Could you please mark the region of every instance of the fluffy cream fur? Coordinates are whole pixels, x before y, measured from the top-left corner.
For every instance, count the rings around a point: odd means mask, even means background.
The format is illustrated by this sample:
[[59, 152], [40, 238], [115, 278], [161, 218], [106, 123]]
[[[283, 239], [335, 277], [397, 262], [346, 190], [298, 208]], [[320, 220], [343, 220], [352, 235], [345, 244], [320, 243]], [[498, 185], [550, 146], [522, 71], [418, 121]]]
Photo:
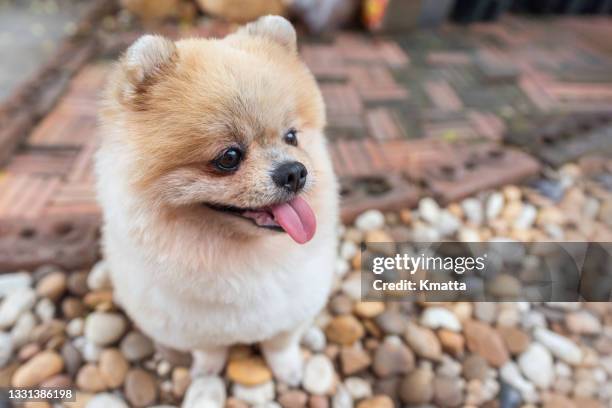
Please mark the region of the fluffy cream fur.
[[[228, 345], [262, 342], [262, 351], [277, 378], [295, 384], [301, 379], [301, 361], [298, 344], [301, 330], [325, 304], [331, 285], [336, 244], [337, 188], [322, 132], [325, 121], [323, 102], [314, 79], [297, 56], [294, 28], [282, 17], [267, 16], [223, 39], [192, 39], [175, 42], [156, 36], [144, 36], [131, 46], [117, 66], [108, 85], [101, 116], [102, 143], [97, 155], [98, 196], [104, 212], [103, 250], [110, 266], [117, 300], [144, 332], [163, 345], [194, 352], [194, 374], [217, 372], [223, 367]], [[285, 234], [261, 229], [242, 219], [204, 207], [203, 202], [244, 207], [263, 207], [277, 196], [269, 173], [274, 164], [288, 159], [302, 161], [309, 171], [308, 181], [303, 195], [316, 213], [318, 229], [313, 239], [303, 246], [296, 243]], [[248, 147], [245, 161], [234, 175], [220, 175], [209, 165], [219, 151], [235, 142]], [[284, 143], [281, 137], [290, 126], [298, 129], [299, 146], [295, 147]]]

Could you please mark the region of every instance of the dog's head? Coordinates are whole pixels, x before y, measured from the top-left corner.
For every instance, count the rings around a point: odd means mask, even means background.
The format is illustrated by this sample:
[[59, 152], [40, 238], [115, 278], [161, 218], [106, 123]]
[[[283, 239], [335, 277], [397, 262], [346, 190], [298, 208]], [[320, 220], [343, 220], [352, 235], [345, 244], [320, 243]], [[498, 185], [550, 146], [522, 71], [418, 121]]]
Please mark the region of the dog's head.
[[322, 134], [325, 118], [323, 102], [315, 80], [298, 56], [295, 30], [283, 17], [267, 16], [247, 25], [224, 39], [191, 39], [174, 42], [163, 37], [147, 35], [136, 41], [122, 58], [110, 84], [103, 120], [120, 129], [121, 140], [117, 140], [130, 155], [130, 185], [154, 208], [176, 211], [175, 215], [206, 220], [207, 226], [221, 226], [233, 234], [260, 235], [270, 229], [285, 231], [296, 241], [302, 243], [311, 239], [315, 231], [316, 202], [320, 202], [317, 185], [318, 176], [329, 171]]

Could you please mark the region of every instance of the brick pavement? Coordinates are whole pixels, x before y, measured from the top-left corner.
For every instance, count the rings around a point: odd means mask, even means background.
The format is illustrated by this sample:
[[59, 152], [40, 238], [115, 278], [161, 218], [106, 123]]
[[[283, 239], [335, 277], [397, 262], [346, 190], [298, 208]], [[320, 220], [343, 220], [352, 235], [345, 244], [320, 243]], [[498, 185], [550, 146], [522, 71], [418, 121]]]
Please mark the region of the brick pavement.
[[[305, 40], [301, 45], [301, 52], [320, 84], [327, 105], [330, 146], [336, 170], [344, 185], [344, 219], [349, 220], [358, 210], [374, 206], [392, 208], [414, 205], [419, 196], [431, 195], [448, 202], [503, 183], [518, 182], [538, 173], [540, 164], [532, 156], [502, 143], [506, 129], [525, 116], [549, 115], [569, 111], [612, 111], [612, 75], [606, 75], [606, 70], [612, 70], [612, 56], [599, 44], [590, 45], [595, 33], [612, 35], [610, 21], [598, 17], [589, 25], [576, 18], [564, 18], [544, 24], [517, 17], [506, 17], [499, 23], [459, 27], [449, 26], [438, 32], [423, 32], [381, 39], [350, 32], [339, 33], [333, 40], [324, 43]], [[93, 191], [92, 154], [95, 149], [96, 101], [109, 67], [109, 61], [92, 61], [71, 80], [64, 95], [51, 112], [40, 121], [0, 173], [0, 219], [89, 216], [98, 214]], [[133, 38], [136, 33], [126, 33], [125, 38]]]

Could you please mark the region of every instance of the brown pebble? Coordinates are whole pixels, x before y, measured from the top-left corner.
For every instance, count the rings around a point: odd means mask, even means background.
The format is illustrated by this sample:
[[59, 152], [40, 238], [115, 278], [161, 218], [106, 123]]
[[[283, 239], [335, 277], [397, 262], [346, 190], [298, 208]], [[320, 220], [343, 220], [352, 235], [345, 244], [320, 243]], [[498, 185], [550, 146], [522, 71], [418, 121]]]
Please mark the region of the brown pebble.
[[43, 381], [61, 372], [64, 366], [64, 363], [60, 355], [54, 351], [43, 351], [30, 359], [24, 364], [17, 369], [12, 377], [11, 383], [13, 387], [32, 387], [39, 384]]
[[543, 408], [578, 408], [570, 399], [563, 395], [555, 394], [550, 394], [545, 397], [543, 405]]
[[503, 339], [506, 346], [510, 352], [514, 355], [520, 354], [525, 351], [531, 342], [530, 336], [522, 330], [516, 327], [501, 326], [497, 328], [497, 330]]
[[404, 337], [406, 341], [411, 348], [418, 356], [437, 361], [441, 359], [442, 353], [441, 345], [435, 333], [431, 330], [417, 325], [413, 323], [409, 323], [405, 332]]
[[481, 355], [492, 365], [496, 367], [501, 367], [510, 357], [508, 351], [502, 338], [498, 332], [490, 326], [484, 323], [472, 320], [464, 322], [464, 331], [466, 338], [468, 348], [473, 352]]
[[104, 381], [109, 388], [117, 388], [123, 384], [129, 368], [129, 363], [118, 349], [114, 348], [106, 349], [101, 352], [99, 360], [99, 365], [100, 373]]
[[93, 364], [87, 364], [82, 367], [79, 370], [76, 377], [76, 384], [79, 389], [83, 391], [88, 392], [96, 393], [101, 391], [106, 390], [107, 386], [98, 367]]
[[384, 312], [385, 308], [385, 304], [382, 302], [377, 302], [369, 301], [371, 302], [362, 301], [356, 303], [353, 308], [354, 313], [358, 316], [364, 318], [373, 318], [379, 315]]
[[340, 361], [343, 374], [349, 376], [361, 371], [369, 367], [371, 363], [371, 359], [367, 352], [358, 344], [342, 347], [340, 353]]
[[227, 367], [227, 375], [230, 380], [245, 386], [253, 386], [262, 384], [272, 379], [272, 373], [261, 357], [250, 357], [248, 358], [237, 359], [230, 361]]
[[490, 367], [485, 359], [481, 356], [477, 354], [471, 354], [467, 356], [463, 362], [462, 370], [464, 376], [468, 381], [473, 380], [477, 380], [484, 381], [486, 378]]
[[137, 407], [141, 407], [148, 406], [154, 403], [157, 398], [158, 392], [156, 381], [154, 377], [149, 373], [141, 369], [132, 369], [127, 374], [125, 382], [125, 394], [128, 401], [133, 405]]
[[315, 395], [311, 395], [309, 399], [308, 404], [309, 408], [328, 408], [329, 406], [329, 401], [327, 397]]
[[65, 365], [67, 373], [72, 376], [75, 376], [82, 363], [82, 357], [80, 353], [76, 347], [67, 341], [63, 346], [61, 350], [61, 354], [64, 360]]
[[24, 361], [28, 360], [35, 355], [41, 350], [40, 346], [36, 343], [30, 343], [23, 346], [19, 349], [18, 355], [18, 359], [23, 362]]
[[74, 272], [70, 274], [67, 279], [67, 286], [70, 293], [76, 296], [83, 296], [89, 291], [87, 283], [87, 279], [88, 273], [87, 271], [81, 271], [79, 272]]
[[86, 294], [82, 301], [89, 307], [93, 309], [97, 309], [101, 305], [112, 304], [113, 295], [111, 290], [101, 290], [92, 292]]
[[356, 408], [394, 408], [394, 404], [392, 399], [385, 395], [378, 395], [380, 396], [375, 396], [371, 398], [366, 399], [360, 402], [356, 406]]
[[37, 283], [36, 288], [36, 292], [38, 296], [42, 297], [46, 297], [53, 301], [57, 301], [64, 293], [66, 289], [67, 285], [67, 277], [63, 272], [57, 271], [56, 272], [52, 272], [46, 275]]
[[238, 399], [234, 397], [230, 397], [226, 400], [225, 407], [223, 408], [249, 408], [249, 405], [243, 401]]
[[434, 403], [440, 407], [458, 407], [462, 402], [463, 396], [459, 381], [455, 378], [451, 378], [442, 376], [438, 376], [433, 380], [434, 388]]
[[185, 395], [186, 391], [191, 383], [191, 379], [189, 370], [185, 367], [176, 367], [172, 372], [172, 391], [173, 395], [177, 398], [181, 398]]
[[72, 380], [68, 375], [64, 374], [59, 374], [44, 380], [46, 381], [41, 382], [40, 387], [45, 388], [67, 389], [72, 387]]
[[63, 315], [69, 320], [79, 317], [85, 316], [87, 309], [80, 299], [73, 297], [68, 297], [62, 301], [61, 307]]
[[377, 376], [382, 378], [398, 374], [403, 374], [412, 370], [415, 365], [415, 357], [411, 350], [402, 343], [399, 338], [395, 338], [397, 342], [388, 339], [381, 344], [374, 354], [373, 365], [373, 370]]
[[427, 404], [433, 397], [434, 393], [433, 383], [434, 375], [432, 369], [418, 368], [405, 376], [399, 387], [399, 395], [402, 402], [411, 405]]
[[284, 408], [301, 408], [305, 407], [308, 399], [308, 397], [306, 393], [302, 391], [298, 390], [291, 390], [283, 393], [279, 396], [278, 401], [280, 405]]
[[439, 339], [443, 350], [456, 357], [460, 356], [463, 354], [465, 346], [465, 341], [464, 337], [460, 334], [446, 329], [440, 329], [437, 333]]
[[352, 310], [353, 306], [353, 302], [347, 295], [341, 294], [337, 294], [330, 300], [329, 305], [329, 310], [335, 315], [339, 315], [350, 314]]
[[344, 315], [333, 318], [327, 326], [325, 330], [328, 340], [343, 345], [351, 345], [365, 335], [365, 331], [361, 323], [352, 315]]
[[19, 366], [17, 362], [14, 362], [9, 364], [4, 367], [0, 368], [0, 388], [9, 388], [11, 384], [11, 379]]

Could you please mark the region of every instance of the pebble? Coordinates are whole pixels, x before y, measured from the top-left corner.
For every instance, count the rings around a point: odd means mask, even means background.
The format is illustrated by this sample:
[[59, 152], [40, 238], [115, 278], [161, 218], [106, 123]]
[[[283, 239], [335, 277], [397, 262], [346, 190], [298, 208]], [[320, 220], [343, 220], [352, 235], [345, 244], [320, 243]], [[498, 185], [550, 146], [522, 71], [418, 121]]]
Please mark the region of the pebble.
[[13, 326], [11, 333], [12, 340], [15, 347], [19, 347], [28, 342], [29, 342], [32, 337], [32, 334], [36, 325], [36, 318], [31, 312], [27, 312], [22, 314]]
[[446, 329], [442, 329], [437, 332], [443, 350], [456, 357], [462, 355], [464, 351], [465, 345], [465, 341], [464, 337], [460, 334]]
[[419, 215], [422, 219], [430, 224], [434, 225], [439, 222], [440, 214], [441, 210], [436, 201], [429, 197], [425, 197], [420, 200], [418, 204], [418, 211]]
[[[208, 376], [204, 377], [199, 377], [193, 380], [187, 390], [181, 408], [219, 408], [224, 407], [227, 398], [225, 385], [222, 379], [217, 376]], [[265, 403], [273, 398], [262, 399], [261, 403]], [[272, 386], [272, 394], [275, 392]], [[260, 403], [259, 399], [256, 403]]]
[[474, 305], [474, 314], [477, 319], [482, 321], [486, 323], [493, 323], [497, 314], [497, 304], [492, 302], [476, 302]]
[[318, 354], [311, 357], [306, 363], [304, 368], [303, 385], [305, 390], [312, 394], [319, 395], [324, 395], [331, 391], [335, 381], [335, 371], [332, 363], [326, 355], [322, 354]]
[[5, 332], [0, 332], [0, 367], [5, 367], [11, 359], [13, 355], [13, 351], [14, 349], [12, 337], [9, 333]]
[[62, 312], [65, 317], [69, 319], [73, 319], [79, 317], [83, 317], [87, 312], [87, 308], [80, 299], [72, 297], [67, 297], [62, 301], [61, 308]]
[[463, 397], [462, 383], [455, 378], [453, 378], [442, 376], [438, 376], [433, 379], [434, 397], [434, 403], [440, 407], [457, 407], [462, 403]]
[[81, 355], [77, 348], [70, 342], [66, 342], [62, 347], [61, 352], [62, 358], [63, 358], [67, 373], [72, 376], [76, 375], [81, 365], [83, 360]]
[[329, 341], [344, 345], [350, 345], [361, 338], [365, 335], [365, 331], [361, 323], [353, 315], [341, 315], [333, 318], [326, 327], [325, 332]]
[[340, 364], [344, 375], [348, 376], [354, 374], [367, 368], [370, 366], [372, 361], [369, 355], [362, 347], [360, 343], [356, 343], [355, 345], [342, 347], [340, 354]]
[[462, 370], [464, 377], [468, 380], [477, 380], [484, 381], [489, 373], [490, 368], [486, 360], [481, 356], [477, 354], [470, 354], [463, 362]]
[[185, 367], [179, 367], [175, 367], [172, 371], [172, 391], [173, 395], [177, 398], [182, 398], [185, 394], [187, 390], [191, 383], [191, 378], [189, 370]]
[[394, 408], [394, 404], [393, 400], [389, 397], [385, 395], [378, 395], [360, 402], [355, 406], [358, 408]]
[[128, 361], [132, 362], [139, 361], [153, 354], [154, 350], [153, 342], [143, 334], [137, 331], [131, 331], [120, 341], [120, 350]]
[[504, 195], [498, 192], [493, 192], [488, 196], [486, 203], [485, 215], [488, 220], [493, 220], [497, 218], [501, 213], [504, 207]]
[[377, 316], [374, 320], [378, 326], [385, 334], [398, 335], [404, 333], [406, 326], [406, 318], [400, 313], [396, 311], [391, 310], [387, 310]]
[[82, 272], [74, 272], [68, 275], [67, 282], [67, 286], [70, 293], [76, 296], [82, 296], [86, 294], [89, 290], [87, 284], [87, 279], [88, 275], [87, 272], [80, 271]]
[[361, 214], [357, 217], [354, 223], [355, 227], [362, 231], [366, 232], [372, 230], [381, 229], [385, 223], [385, 219], [383, 213], [378, 210], [368, 210]]
[[476, 229], [465, 227], [463, 227], [459, 229], [458, 236], [458, 241], [463, 242], [480, 242], [481, 238], [479, 233]]
[[460, 332], [462, 328], [462, 325], [455, 315], [448, 309], [441, 307], [428, 307], [423, 313], [420, 320], [420, 324], [431, 329], [446, 329], [455, 332]]
[[[499, 404], [500, 408], [517, 408], [521, 405], [522, 399], [520, 392], [508, 384], [503, 381], [500, 391], [499, 400]], [[555, 408], [561, 408], [560, 406]]]
[[67, 278], [65, 274], [61, 272], [57, 271], [56, 272], [52, 272], [46, 275], [37, 283], [36, 287], [36, 291], [37, 295], [41, 297], [45, 297], [55, 302], [63, 295], [67, 288]]
[[371, 397], [373, 395], [371, 383], [363, 378], [359, 377], [347, 377], [344, 382], [344, 386], [350, 395], [353, 399], [358, 400]]
[[102, 348], [94, 343], [86, 339], [82, 346], [80, 350], [83, 357], [85, 361], [90, 362], [98, 362], [100, 355], [102, 351]]
[[233, 384], [232, 391], [233, 396], [249, 404], [256, 405], [263, 405], [273, 400], [275, 395], [274, 383], [271, 381], [257, 386], [247, 387], [237, 383]]
[[312, 351], [316, 352], [320, 352], [324, 350], [326, 346], [326, 338], [324, 333], [320, 328], [315, 326], [311, 326], [311, 327], [307, 329], [302, 338], [301, 343], [306, 347]]
[[158, 391], [155, 378], [148, 372], [142, 369], [135, 368], [128, 371], [125, 381], [125, 395], [130, 404], [137, 407], [143, 407], [152, 405], [157, 398]]
[[536, 402], [538, 398], [538, 395], [533, 384], [526, 380], [521, 374], [517, 365], [513, 361], [509, 361], [501, 367], [499, 373], [501, 379], [520, 392], [523, 399], [527, 402]]
[[438, 221], [434, 226], [436, 230], [440, 236], [449, 236], [455, 233], [461, 226], [461, 221], [453, 214], [446, 210], [441, 210]]
[[125, 319], [120, 315], [115, 313], [95, 312], [87, 316], [85, 323], [85, 336], [91, 341], [98, 345], [103, 346], [109, 345], [117, 341], [124, 333], [127, 325]]
[[129, 363], [118, 349], [112, 348], [102, 350], [99, 360], [99, 368], [101, 376], [106, 384], [110, 388], [116, 388], [123, 384], [129, 368]]
[[437, 361], [440, 360], [442, 353], [441, 345], [437, 337], [433, 331], [429, 329], [421, 327], [413, 323], [409, 323], [405, 332], [404, 337], [410, 347], [418, 356]]
[[106, 390], [107, 387], [99, 368], [93, 364], [85, 364], [78, 372], [76, 378], [76, 384], [79, 389], [86, 392], [90, 392], [94, 393]]
[[[361, 273], [357, 272], [350, 275], [344, 281], [341, 286], [341, 291], [351, 299], [358, 302], [361, 298]], [[355, 269], [359, 269], [358, 265]]]
[[347, 389], [342, 383], [337, 388], [335, 393], [332, 397], [332, 400], [331, 404], [332, 408], [353, 408], [354, 404], [353, 399], [351, 395]]
[[32, 308], [36, 301], [36, 296], [35, 291], [28, 287], [24, 287], [16, 290], [10, 293], [5, 297], [0, 306], [0, 330], [9, 328], [18, 320], [21, 315]]
[[372, 302], [357, 302], [354, 307], [354, 313], [358, 316], [364, 318], [373, 318], [379, 315], [384, 312], [385, 308], [385, 304], [382, 302], [376, 302], [370, 301]]
[[521, 230], [526, 230], [532, 227], [537, 217], [537, 209], [533, 205], [525, 204], [522, 208], [518, 216], [513, 223], [513, 228]]
[[554, 356], [567, 363], [573, 365], [577, 365], [581, 363], [583, 356], [582, 350], [573, 342], [569, 339], [563, 336], [546, 329], [540, 327], [535, 329], [534, 334], [535, 339], [547, 348]]
[[384, 378], [394, 375], [407, 373], [413, 369], [415, 365], [415, 358], [413, 352], [403, 344], [400, 338], [396, 336], [388, 336], [376, 350], [372, 365], [374, 373], [379, 377]]
[[81, 318], [75, 318], [71, 320], [70, 320], [66, 326], [66, 333], [71, 337], [75, 337], [82, 336], [84, 332], [84, 320]]
[[593, 335], [601, 333], [602, 327], [601, 322], [594, 315], [589, 312], [585, 311], [578, 311], [566, 315], [565, 320], [567, 326], [570, 331], [577, 334]]
[[406, 404], [413, 405], [425, 404], [431, 401], [434, 395], [434, 383], [433, 385], [434, 376], [433, 371], [428, 366], [423, 368], [418, 368], [406, 375], [399, 386], [399, 394], [401, 401]]
[[108, 393], [99, 393], [91, 398], [87, 404], [87, 408], [128, 408], [127, 403], [122, 399], [116, 395]]
[[538, 387], [542, 389], [547, 389], [552, 385], [554, 378], [554, 374], [553, 359], [551, 354], [545, 347], [534, 341], [519, 357], [517, 361], [520, 368], [525, 377]]
[[497, 328], [497, 329], [504, 341], [510, 353], [515, 355], [519, 354], [526, 350], [529, 345], [531, 340], [528, 334], [519, 328], [506, 326], [501, 326]]
[[509, 354], [506, 348], [503, 340], [497, 331], [485, 323], [472, 320], [464, 322], [464, 332], [468, 349], [473, 352], [481, 355], [492, 365], [496, 367], [502, 366], [509, 358]]
[[35, 307], [35, 313], [38, 318], [43, 322], [47, 322], [54, 318], [55, 313], [56, 309], [54, 303], [50, 299], [46, 298], [41, 298], [38, 302]]
[[353, 242], [348, 240], [344, 240], [340, 246], [339, 253], [340, 257], [345, 260], [350, 260], [359, 252], [359, 248], [356, 243]]
[[461, 203], [461, 207], [468, 221], [475, 226], [479, 226], [483, 221], [483, 209], [480, 200], [473, 198], [466, 198]]
[[107, 262], [102, 260], [95, 264], [90, 272], [87, 277], [87, 285], [89, 289], [94, 291], [99, 290], [111, 289], [112, 287], [110, 276], [110, 271], [109, 273]]
[[53, 376], [60, 373], [64, 367], [64, 363], [60, 355], [54, 351], [43, 351], [33, 357], [17, 369], [13, 375], [11, 383], [13, 387], [32, 387]]
[[268, 382], [272, 379], [272, 374], [262, 358], [256, 357], [247, 357], [245, 358], [239, 358], [230, 361], [227, 367], [227, 375], [230, 380], [245, 386], [253, 386]]
[[278, 398], [279, 405], [284, 408], [301, 408], [305, 407], [307, 402], [308, 398], [307, 394], [302, 391], [298, 390], [291, 390], [281, 394]]
[[32, 277], [30, 273], [26, 272], [15, 272], [17, 273], [0, 274], [0, 298], [3, 298], [8, 295], [14, 292], [30, 287], [32, 283]]

